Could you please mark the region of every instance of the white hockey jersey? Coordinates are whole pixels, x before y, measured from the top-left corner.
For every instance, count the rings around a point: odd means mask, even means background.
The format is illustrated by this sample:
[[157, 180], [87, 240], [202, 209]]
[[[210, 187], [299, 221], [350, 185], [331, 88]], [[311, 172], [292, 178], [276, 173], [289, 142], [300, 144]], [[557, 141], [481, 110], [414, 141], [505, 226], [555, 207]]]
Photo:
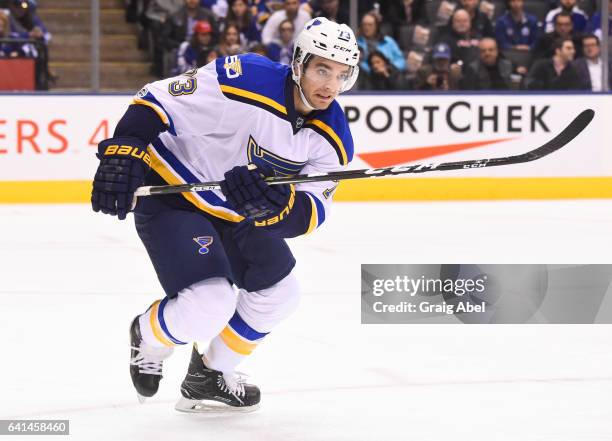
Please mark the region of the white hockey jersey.
[[[133, 103], [148, 106], [153, 109], [167, 126], [167, 130], [149, 145], [153, 170], [169, 184], [176, 184], [223, 180], [225, 172], [236, 166], [254, 163], [264, 170], [271, 170], [278, 176], [345, 170], [353, 156], [353, 142], [345, 116], [336, 100], [325, 111], [317, 111], [305, 118], [296, 113], [293, 104], [293, 85], [289, 68], [256, 54], [244, 54], [218, 59], [201, 68], [187, 72], [179, 76], [147, 84], [134, 98]], [[328, 181], [312, 183], [298, 184], [295, 191], [306, 192], [311, 201], [311, 219], [306, 222], [307, 234], [320, 225], [329, 215], [330, 204], [337, 182]], [[199, 209], [211, 215], [233, 222], [240, 222], [244, 218], [233, 211], [219, 190], [194, 193], [183, 193], [184, 197]]]

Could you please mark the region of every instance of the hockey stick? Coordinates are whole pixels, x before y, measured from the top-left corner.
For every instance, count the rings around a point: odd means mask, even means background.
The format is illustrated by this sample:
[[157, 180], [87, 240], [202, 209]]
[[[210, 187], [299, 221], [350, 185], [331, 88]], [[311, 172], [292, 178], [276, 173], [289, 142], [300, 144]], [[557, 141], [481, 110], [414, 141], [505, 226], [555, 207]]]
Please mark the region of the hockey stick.
[[[422, 173], [434, 171], [443, 171], [487, 167], [516, 164], [537, 160], [558, 150], [570, 142], [585, 129], [594, 117], [594, 110], [586, 109], [579, 114], [565, 129], [551, 140], [539, 147], [523, 154], [511, 156], [486, 159], [472, 160], [434, 164], [421, 164], [370, 169], [351, 170], [338, 172], [323, 173], [285, 177], [266, 177], [266, 182], [271, 185], [325, 181], [333, 181], [377, 177], [413, 173]], [[219, 180], [209, 182], [178, 185], [150, 186], [139, 187], [135, 192], [135, 196], [161, 195], [168, 194], [212, 190], [220, 188]]]

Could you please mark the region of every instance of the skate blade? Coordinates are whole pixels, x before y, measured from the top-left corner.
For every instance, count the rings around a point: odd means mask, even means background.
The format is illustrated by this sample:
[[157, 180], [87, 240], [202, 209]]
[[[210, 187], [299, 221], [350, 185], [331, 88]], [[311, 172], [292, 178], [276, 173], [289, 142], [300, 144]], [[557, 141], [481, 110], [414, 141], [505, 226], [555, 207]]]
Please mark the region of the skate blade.
[[194, 400], [181, 397], [175, 406], [175, 410], [182, 412], [189, 413], [215, 414], [230, 413], [247, 413], [255, 411], [260, 408], [260, 403], [250, 406], [236, 407], [208, 400]]
[[146, 397], [142, 395], [137, 393], [138, 400], [140, 404], [144, 404], [146, 400], [149, 397]]

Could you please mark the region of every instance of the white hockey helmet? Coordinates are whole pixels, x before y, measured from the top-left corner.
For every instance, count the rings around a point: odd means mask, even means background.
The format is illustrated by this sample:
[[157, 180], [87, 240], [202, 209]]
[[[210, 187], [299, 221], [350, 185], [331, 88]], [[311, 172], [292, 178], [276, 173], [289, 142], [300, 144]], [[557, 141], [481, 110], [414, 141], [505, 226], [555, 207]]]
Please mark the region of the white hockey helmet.
[[296, 39], [292, 63], [292, 78], [300, 87], [301, 68], [313, 54], [315, 55], [350, 66], [351, 70], [349, 77], [342, 86], [340, 92], [348, 91], [354, 84], [358, 76], [359, 70], [358, 64], [359, 60], [359, 50], [355, 36], [351, 28], [345, 24], [339, 24], [321, 16], [311, 20], [306, 23], [303, 30], [299, 33]]

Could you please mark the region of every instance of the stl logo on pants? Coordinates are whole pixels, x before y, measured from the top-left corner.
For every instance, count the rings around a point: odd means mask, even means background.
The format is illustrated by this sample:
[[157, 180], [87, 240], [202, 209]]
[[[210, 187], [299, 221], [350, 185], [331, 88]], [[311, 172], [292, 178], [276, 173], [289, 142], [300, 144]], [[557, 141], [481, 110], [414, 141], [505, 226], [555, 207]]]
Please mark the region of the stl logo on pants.
[[207, 254], [209, 251], [209, 247], [213, 242], [213, 237], [211, 236], [203, 236], [199, 237], [196, 237], [192, 239], [200, 246], [199, 253], [200, 254]]

